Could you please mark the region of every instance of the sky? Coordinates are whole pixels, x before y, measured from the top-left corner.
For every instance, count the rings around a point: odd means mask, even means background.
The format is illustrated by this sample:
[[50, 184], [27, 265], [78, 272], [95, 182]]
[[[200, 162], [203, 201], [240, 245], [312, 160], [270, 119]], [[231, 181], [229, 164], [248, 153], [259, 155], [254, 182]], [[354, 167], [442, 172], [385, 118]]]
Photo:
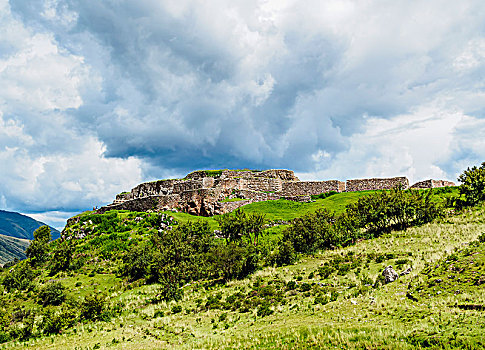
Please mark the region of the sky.
[[262, 169], [281, 168], [294, 170], [302, 180], [346, 179], [372, 177], [406, 176], [413, 182], [429, 178], [454, 180], [464, 169], [485, 161], [485, 1], [481, 0], [337, 0], [229, 0], [110, 0], [98, 1], [64, 0], [0, 0], [0, 209], [21, 212], [62, 229], [66, 218], [88, 209], [110, 203], [116, 194], [147, 180], [180, 177], [196, 169], [244, 168]]

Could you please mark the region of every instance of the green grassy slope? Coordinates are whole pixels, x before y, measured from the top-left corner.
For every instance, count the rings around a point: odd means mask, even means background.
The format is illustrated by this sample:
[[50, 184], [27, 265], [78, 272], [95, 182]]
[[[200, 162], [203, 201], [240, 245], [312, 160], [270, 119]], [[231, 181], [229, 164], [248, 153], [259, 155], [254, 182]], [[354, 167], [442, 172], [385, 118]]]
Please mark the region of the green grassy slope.
[[[360, 241], [356, 245], [304, 257], [296, 264], [278, 268], [268, 267], [245, 279], [222, 284], [200, 281], [184, 286], [184, 298], [178, 302], [153, 302], [158, 292], [158, 286], [123, 282], [116, 276], [116, 266], [110, 266], [108, 260], [99, 258], [97, 249], [86, 250], [89, 260], [76, 272], [62, 273], [54, 277], [68, 287], [70, 297], [77, 298], [96, 289], [107, 292], [111, 301], [125, 303], [125, 312], [107, 322], [82, 323], [62, 334], [21, 342], [5, 343], [4, 348], [41, 349], [122, 349], [206, 349], [306, 349], [310, 348], [389, 349], [455, 348], [482, 349], [485, 345], [485, 327], [483, 311], [479, 308], [466, 308], [459, 305], [485, 305], [485, 291], [482, 282], [484, 244], [472, 243], [485, 232], [485, 204], [467, 212], [425, 225], [383, 235], [376, 239]], [[369, 285], [377, 280], [384, 267], [391, 265], [399, 272], [412, 267], [411, 274], [402, 276], [395, 282], [374, 288]], [[35, 305], [29, 295], [17, 295], [19, 305]], [[145, 233], [132, 226], [130, 239], [141, 239]], [[324, 276], [321, 269], [326, 263], [335, 268], [328, 276]], [[265, 302], [269, 302], [266, 315], [260, 314], [259, 310]], [[445, 282], [442, 294], [438, 288], [436, 278]], [[191, 218], [179, 214], [178, 220]], [[417, 302], [406, 295], [416, 295]], [[53, 279], [43, 274], [43, 280]], [[176, 305], [181, 306], [181, 312], [175, 309]]]
[[2, 265], [6, 263], [15, 259], [21, 260], [26, 258], [25, 251], [28, 246], [30, 242], [29, 240], [16, 238], [3, 235], [0, 235], [0, 264]]
[[363, 191], [359, 192], [352, 192], [335, 194], [324, 199], [318, 199], [315, 201], [307, 203], [301, 203], [282, 199], [278, 200], [252, 203], [241, 208], [248, 213], [262, 213], [266, 214], [267, 218], [271, 220], [290, 220], [304, 215], [308, 213], [312, 213], [319, 209], [323, 209], [324, 208], [338, 213], [342, 213], [347, 205], [357, 201], [361, 197], [376, 192], [372, 191]]

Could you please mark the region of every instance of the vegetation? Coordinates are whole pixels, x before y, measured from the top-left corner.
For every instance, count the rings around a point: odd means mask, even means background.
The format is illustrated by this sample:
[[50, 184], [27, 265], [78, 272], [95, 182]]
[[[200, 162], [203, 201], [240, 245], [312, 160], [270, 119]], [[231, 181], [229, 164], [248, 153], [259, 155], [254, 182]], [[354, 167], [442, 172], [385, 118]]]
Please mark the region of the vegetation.
[[[303, 206], [296, 202], [292, 215], [287, 201], [272, 201], [246, 208], [215, 218], [196, 218], [180, 213], [145, 213], [113, 211], [102, 214], [84, 213], [72, 220], [61, 240], [48, 242], [48, 228], [39, 229], [29, 249], [28, 259], [11, 264], [0, 274], [0, 340], [6, 348], [124, 348], [128, 349], [183, 348], [382, 348], [392, 349], [455, 348], [482, 349], [485, 345], [483, 328], [485, 265], [485, 204], [482, 198], [475, 205], [449, 207], [476, 194], [456, 189], [406, 191], [396, 189], [391, 191], [334, 194]], [[399, 272], [408, 271], [395, 282], [385, 285], [381, 271], [389, 264]]]

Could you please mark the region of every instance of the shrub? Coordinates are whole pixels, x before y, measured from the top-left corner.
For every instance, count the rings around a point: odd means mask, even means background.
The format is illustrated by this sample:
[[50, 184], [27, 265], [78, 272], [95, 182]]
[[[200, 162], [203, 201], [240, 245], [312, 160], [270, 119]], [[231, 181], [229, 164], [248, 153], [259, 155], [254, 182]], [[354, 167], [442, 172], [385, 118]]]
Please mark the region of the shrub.
[[9, 273], [5, 275], [2, 284], [5, 288], [9, 292], [16, 289], [19, 290], [30, 290], [33, 286], [33, 280], [36, 274], [34, 270], [28, 265], [26, 261], [24, 261], [17, 264], [9, 270]]
[[107, 304], [106, 301], [106, 295], [100, 292], [94, 292], [93, 294], [87, 295], [81, 304], [81, 319], [90, 320], [97, 320], [102, 319], [102, 315], [104, 311], [106, 311]]
[[52, 282], [43, 286], [40, 290], [38, 295], [43, 306], [52, 305], [60, 305], [65, 299], [65, 287], [59, 282]]
[[174, 305], [171, 309], [172, 313], [175, 314], [182, 312], [182, 306], [178, 305]]
[[292, 290], [296, 289], [297, 285], [295, 281], [288, 281], [287, 285], [286, 286], [288, 290]]
[[311, 284], [307, 283], [303, 283], [300, 285], [300, 289], [302, 292], [306, 292], [311, 290]]
[[39, 264], [45, 261], [47, 258], [48, 249], [47, 244], [51, 239], [50, 227], [46, 226], [42, 226], [37, 229], [33, 232], [34, 239], [26, 250], [26, 257], [30, 258], [30, 262], [34, 264]]
[[284, 233], [284, 239], [292, 241], [294, 247], [297, 252], [312, 253], [319, 249], [333, 249], [337, 247], [352, 244], [359, 238], [358, 231], [354, 217], [346, 213], [338, 215], [325, 209], [321, 209], [312, 214], [308, 214], [302, 218], [294, 220], [288, 229]]
[[72, 247], [71, 241], [65, 241], [60, 243], [59, 243], [53, 253], [51, 260], [51, 274], [54, 274], [60, 271], [64, 271], [69, 269], [72, 259], [73, 248]]
[[297, 260], [297, 256], [294, 248], [290, 241], [282, 240], [278, 245], [274, 252], [269, 256], [268, 261], [271, 265], [281, 266], [293, 264]]
[[228, 280], [236, 278], [244, 278], [256, 270], [258, 266], [258, 262], [259, 258], [256, 249], [252, 246], [237, 245], [236, 243], [232, 242], [228, 244], [215, 247], [211, 252], [210, 258], [213, 266], [213, 271], [225, 280]]
[[475, 166], [471, 168], [467, 168], [458, 178], [458, 179], [461, 184], [459, 188], [460, 194], [463, 198], [462, 201], [462, 205], [467, 206], [474, 205], [481, 201], [485, 201], [485, 162], [483, 162], [479, 168]]
[[239, 208], [233, 212], [226, 214], [216, 218], [216, 220], [219, 224], [221, 235], [229, 242], [238, 242], [242, 240], [248, 241], [251, 245], [257, 245], [266, 220], [264, 214], [247, 214]]
[[177, 301], [182, 299], [183, 294], [183, 290], [179, 286], [179, 281], [173, 275], [171, 276], [167, 274], [160, 282], [160, 286], [156, 298], [156, 300], [170, 301], [173, 300]]
[[257, 311], [257, 316], [262, 317], [268, 316], [272, 314], [274, 311], [270, 309], [270, 305], [269, 302], [265, 301], [263, 301], [260, 305]]
[[127, 276], [131, 281], [137, 280], [141, 278], [147, 277], [149, 272], [149, 267], [153, 257], [153, 248], [146, 244], [141, 245], [132, 245], [128, 252], [123, 257], [123, 264], [121, 270], [122, 275]]
[[325, 263], [324, 266], [319, 267], [318, 270], [318, 274], [323, 278], [328, 278], [335, 270], [335, 268], [327, 263]]
[[484, 243], [485, 241], [485, 233], [482, 233], [478, 238], [479, 242]]

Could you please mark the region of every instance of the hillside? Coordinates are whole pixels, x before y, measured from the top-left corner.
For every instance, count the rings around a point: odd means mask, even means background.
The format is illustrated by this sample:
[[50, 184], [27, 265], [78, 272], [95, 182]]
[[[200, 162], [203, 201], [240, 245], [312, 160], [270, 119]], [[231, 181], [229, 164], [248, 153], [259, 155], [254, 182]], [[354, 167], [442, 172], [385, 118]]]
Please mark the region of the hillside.
[[26, 258], [25, 251], [29, 244], [29, 240], [23, 239], [2, 235], [0, 235], [0, 264], [2, 265], [15, 259], [21, 260]]
[[[477, 241], [485, 231], [484, 204], [401, 230], [387, 230], [372, 237], [368, 235], [339, 247], [320, 249], [310, 254], [299, 254], [295, 263], [281, 262], [282, 240], [288, 239], [287, 229], [295, 224], [265, 228], [255, 251], [249, 246], [227, 244], [230, 250], [224, 250], [225, 240], [213, 238], [212, 230], [223, 230], [221, 217], [199, 217], [176, 212], [153, 213], [122, 211], [109, 211], [103, 214], [87, 212], [72, 218], [64, 232], [69, 240], [49, 243], [52, 259], [37, 267], [20, 263], [3, 278], [3, 319], [12, 314], [8, 333], [0, 333], [0, 339], [27, 337], [23, 343], [7, 341], [3, 348], [58, 349], [82, 347], [102, 349], [219, 348], [240, 349], [374, 348], [385, 349], [457, 348], [481, 349], [485, 343], [481, 322], [484, 307], [483, 256], [485, 244]], [[318, 209], [332, 209], [344, 214], [361, 203], [372, 203], [372, 198], [397, 200], [400, 196], [424, 203], [445, 203], [446, 198], [456, 193], [456, 189], [442, 189], [427, 197], [427, 192], [373, 192], [337, 193], [306, 204], [280, 200], [249, 204], [239, 216], [241, 221], [264, 213], [271, 222], [305, 216], [312, 222], [322, 214], [312, 214]], [[236, 270], [251, 262], [243, 255], [231, 260], [246, 249], [259, 253], [259, 262], [253, 271], [234, 278]], [[385, 284], [380, 274], [388, 264], [400, 273], [412, 267], [411, 273], [401, 276], [396, 282]], [[172, 274], [178, 268], [185, 278], [178, 289], [172, 282], [150, 280], [162, 273]], [[443, 281], [443, 290], [437, 290], [438, 278]], [[23, 282], [21, 276], [32, 276]], [[450, 265], [457, 269], [450, 274]], [[204, 251], [210, 254], [207, 261]]]
[[[34, 231], [41, 226], [45, 225], [44, 223], [40, 222], [29, 217], [15, 212], [11, 212], [0, 210], [0, 234], [7, 236], [24, 239], [32, 240]], [[51, 231], [52, 239], [56, 239], [60, 237], [60, 232], [54, 228], [50, 227]]]

